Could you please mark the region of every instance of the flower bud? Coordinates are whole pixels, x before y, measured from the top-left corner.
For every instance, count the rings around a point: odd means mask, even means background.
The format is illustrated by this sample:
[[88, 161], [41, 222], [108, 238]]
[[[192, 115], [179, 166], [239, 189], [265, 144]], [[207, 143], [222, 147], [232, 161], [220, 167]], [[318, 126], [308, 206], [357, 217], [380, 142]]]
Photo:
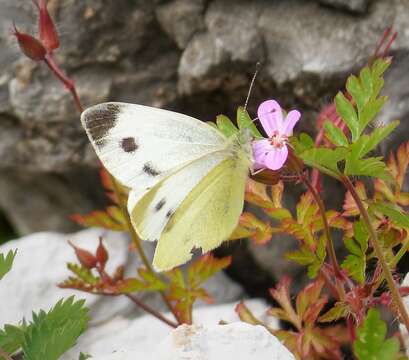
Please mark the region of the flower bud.
[[102, 239], [102, 237], [99, 238], [99, 244], [96, 253], [96, 259], [103, 269], [104, 268], [109, 256], [107, 251], [103, 244]]
[[24, 33], [18, 31], [15, 24], [13, 24], [14, 28], [13, 36], [16, 36], [19, 46], [23, 53], [28, 57], [33, 60], [38, 61], [44, 60], [46, 55], [46, 50], [40, 41], [28, 34]]
[[77, 247], [73, 243], [69, 241], [69, 243], [74, 249], [77, 257], [80, 262], [85, 268], [90, 269], [94, 268], [97, 264], [97, 260], [95, 256], [88, 251]]
[[40, 40], [43, 45], [48, 53], [50, 53], [54, 50], [58, 48], [60, 44], [59, 41], [59, 37], [57, 32], [53, 21], [48, 11], [47, 6], [47, 0], [40, 0], [40, 2], [37, 0], [33, 0], [39, 11], [39, 32]]

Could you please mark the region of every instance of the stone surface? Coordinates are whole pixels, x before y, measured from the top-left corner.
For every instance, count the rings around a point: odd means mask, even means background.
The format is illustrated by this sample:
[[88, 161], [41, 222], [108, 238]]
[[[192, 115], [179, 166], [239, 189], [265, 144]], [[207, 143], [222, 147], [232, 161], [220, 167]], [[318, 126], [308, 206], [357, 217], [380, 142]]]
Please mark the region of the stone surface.
[[341, 9], [347, 10], [355, 13], [362, 14], [366, 12], [369, 5], [370, 0], [317, 0], [319, 1], [319, 3]]
[[[86, 299], [87, 306], [91, 309], [92, 325], [104, 322], [115, 316], [121, 315], [133, 318], [143, 313], [124, 297], [104, 297], [68, 289], [59, 289], [56, 285], [72, 274], [66, 268], [66, 262], [77, 262], [74, 252], [67, 242], [69, 240], [80, 247], [93, 251], [97, 248], [99, 235], [103, 238], [110, 256], [107, 266], [108, 273], [112, 273], [117, 266], [125, 265], [125, 276], [134, 276], [136, 269], [143, 266], [136, 253], [128, 251], [128, 238], [125, 234], [96, 228], [65, 235], [48, 232], [33, 234], [10, 242], [0, 247], [0, 253], [6, 253], [11, 249], [19, 249], [12, 269], [0, 283], [0, 297], [11, 299], [9, 306], [0, 308], [0, 327], [6, 323], [17, 323], [24, 317], [31, 319], [31, 311], [47, 310], [63, 297], [67, 297], [74, 294], [78, 298]], [[216, 303], [222, 303], [236, 301], [244, 297], [243, 289], [222, 273], [220, 273], [205, 283], [204, 288], [213, 296]], [[151, 306], [161, 311], [166, 309], [158, 293], [146, 293], [139, 294], [140, 299], [146, 302]], [[142, 243], [146, 254], [150, 260], [153, 256], [155, 244], [148, 242]], [[205, 305], [198, 302], [199, 307]]]
[[[151, 358], [161, 342], [172, 332], [171, 328], [161, 322], [147, 315], [133, 320], [120, 316], [116, 317], [105, 323], [89, 329], [80, 337], [76, 346], [63, 356], [62, 360], [77, 360], [79, 351], [90, 354], [97, 359], [136, 359], [145, 359], [160, 360], [159, 356]], [[222, 320], [229, 323], [240, 324], [238, 317], [234, 310], [237, 303], [229, 303], [222, 305], [216, 305], [198, 308], [194, 310], [194, 323], [206, 327], [214, 327]], [[255, 315], [266, 321], [265, 313], [267, 306], [263, 301], [254, 299], [246, 302], [246, 304], [252, 311]], [[273, 328], [278, 328], [278, 322], [269, 316], [269, 325]], [[164, 315], [170, 318], [169, 314]]]
[[294, 356], [273, 336], [263, 326], [255, 326], [244, 323], [236, 323], [228, 325], [217, 325], [206, 327], [194, 325], [190, 326], [185, 325], [178, 328], [171, 333], [160, 345], [153, 358], [163, 360], [180, 360], [185, 359], [198, 360], [205, 359], [212, 360], [225, 359], [232, 357], [237, 360], [295, 360]]

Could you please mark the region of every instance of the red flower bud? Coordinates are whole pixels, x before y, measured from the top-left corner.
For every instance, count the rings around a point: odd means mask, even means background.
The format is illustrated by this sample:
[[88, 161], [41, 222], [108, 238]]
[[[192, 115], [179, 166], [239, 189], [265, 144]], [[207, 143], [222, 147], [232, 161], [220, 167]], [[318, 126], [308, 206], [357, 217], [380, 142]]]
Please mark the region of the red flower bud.
[[59, 41], [59, 37], [57, 32], [53, 21], [47, 9], [47, 0], [40, 0], [40, 2], [37, 0], [33, 0], [34, 4], [35, 4], [39, 11], [39, 32], [40, 40], [43, 45], [47, 51], [47, 53], [51, 53], [54, 50], [58, 48], [60, 44]]
[[102, 242], [102, 237], [99, 238], [99, 244], [96, 253], [96, 259], [103, 269], [104, 268], [109, 256], [108, 257], [108, 253]]
[[19, 46], [23, 53], [28, 57], [33, 60], [38, 61], [44, 60], [46, 55], [46, 50], [40, 41], [28, 34], [24, 33], [18, 31], [15, 24], [13, 24], [14, 28], [13, 36], [16, 36]]
[[88, 251], [77, 247], [72, 242], [68, 241], [70, 245], [74, 248], [76, 255], [78, 259], [83, 266], [88, 269], [91, 269], [95, 267], [97, 263], [97, 260], [95, 256]]

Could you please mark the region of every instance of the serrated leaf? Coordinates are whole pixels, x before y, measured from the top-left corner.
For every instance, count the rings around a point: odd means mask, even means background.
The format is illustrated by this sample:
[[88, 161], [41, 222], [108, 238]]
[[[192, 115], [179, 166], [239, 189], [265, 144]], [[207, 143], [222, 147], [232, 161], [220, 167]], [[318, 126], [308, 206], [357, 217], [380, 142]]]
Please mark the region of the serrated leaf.
[[366, 93], [363, 89], [361, 85], [360, 81], [356, 76], [352, 75], [347, 78], [346, 88], [348, 92], [352, 97], [355, 101], [357, 105], [359, 111], [363, 108], [364, 104], [369, 100], [370, 96], [370, 94]]
[[10, 250], [5, 257], [3, 253], [0, 253], [0, 279], [1, 279], [11, 270], [13, 262], [17, 252], [17, 250]]
[[226, 257], [219, 259], [215, 258], [210, 253], [203, 256], [188, 266], [186, 280], [180, 268], [176, 268], [165, 273], [165, 276], [171, 281], [166, 296], [174, 305], [178, 318], [182, 321], [188, 324], [192, 324], [192, 308], [195, 301], [199, 299], [211, 304], [213, 300], [203, 287], [199, 287], [209, 278], [229, 265], [231, 261], [231, 257]]
[[396, 120], [384, 127], [379, 127], [374, 130], [370, 135], [362, 135], [351, 147], [351, 156], [355, 158], [361, 158], [371, 151], [399, 125], [399, 121]]
[[360, 134], [375, 117], [380, 111], [387, 100], [385, 96], [380, 98], [371, 100], [366, 103], [359, 114], [359, 120]]
[[256, 216], [249, 212], [245, 212], [240, 215], [239, 223], [230, 238], [231, 239], [249, 238], [257, 244], [265, 244], [271, 240], [273, 233], [281, 232], [281, 230], [272, 228], [268, 222], [259, 220]]
[[78, 338], [86, 328], [89, 320], [88, 309], [84, 307], [84, 300], [74, 301], [74, 296], [65, 300], [61, 300], [47, 313], [41, 311], [38, 313], [33, 313], [33, 318], [27, 330], [24, 335], [23, 352], [25, 356], [25, 360], [56, 360], [70, 348], [73, 346]]
[[322, 289], [324, 285], [324, 281], [321, 279], [319, 279], [309, 284], [302, 289], [297, 296], [296, 301], [296, 310], [297, 314], [303, 321], [307, 321], [310, 323], [314, 323], [318, 314], [326, 303], [328, 298], [324, 297], [320, 298]]
[[344, 96], [342, 92], [338, 92], [335, 98], [336, 110], [338, 114], [347, 125], [351, 133], [352, 138], [352, 142], [355, 142], [360, 135], [359, 130], [359, 126], [358, 117], [356, 112], [353, 106], [349, 100]]
[[387, 327], [384, 321], [381, 320], [379, 312], [375, 309], [370, 309], [362, 325], [357, 329], [357, 338], [352, 346], [355, 354], [359, 360], [394, 360], [399, 350], [399, 341], [395, 338], [385, 339], [387, 331]]
[[389, 218], [393, 222], [398, 226], [409, 229], [409, 215], [402, 209], [398, 205], [384, 202], [375, 202], [370, 205], [370, 210], [378, 211]]
[[332, 122], [328, 121], [327, 120], [324, 124], [325, 132], [326, 136], [334, 145], [341, 146], [348, 146], [349, 144], [348, 140], [344, 133], [339, 127], [335, 126]]
[[[343, 207], [344, 213], [343, 211], [343, 216], [356, 216], [360, 214], [359, 210], [350, 192], [348, 191], [347, 191], [344, 202]], [[362, 201], [365, 207], [367, 207], [366, 199], [367, 200], [368, 199], [364, 183], [358, 180], [355, 184], [355, 189], [359, 197]]]
[[81, 352], [79, 356], [79, 360], [86, 360], [92, 358], [92, 356], [88, 354], [85, 354]]
[[238, 133], [238, 129], [237, 128], [227, 116], [223, 115], [218, 115], [216, 119], [216, 123], [217, 127], [226, 137], [230, 137], [231, 136]]
[[255, 124], [251, 119], [246, 110], [242, 107], [238, 107], [237, 114], [237, 123], [240, 130], [249, 129], [251, 133], [255, 139], [263, 139], [263, 137], [257, 128]]
[[217, 273], [226, 268], [230, 265], [232, 260], [230, 256], [222, 258], [218, 258], [214, 257], [210, 252], [200, 258], [188, 267], [187, 278], [191, 287], [193, 288], [197, 288]]
[[248, 323], [252, 325], [260, 325], [263, 323], [255, 317], [250, 310], [245, 304], [242, 300], [240, 303], [236, 305], [235, 310], [241, 321]]
[[114, 205], [106, 208], [105, 211], [100, 210], [94, 211], [87, 215], [83, 215], [75, 214], [71, 216], [72, 220], [85, 227], [100, 227], [111, 230], [116, 231], [127, 231], [127, 224], [125, 219], [121, 211], [118, 207]]
[[374, 177], [382, 179], [386, 181], [391, 181], [391, 176], [387, 169], [387, 168], [381, 157], [376, 157], [364, 159], [358, 159], [349, 154], [346, 159], [344, 174], [350, 176], [367, 176]]
[[298, 250], [286, 253], [285, 257], [290, 260], [294, 261], [301, 265], [307, 265], [311, 264], [316, 260], [316, 256], [315, 255], [309, 248], [305, 246], [301, 246], [300, 250]]
[[318, 321], [321, 322], [331, 322], [336, 321], [347, 316], [349, 309], [347, 304], [341, 302], [337, 302], [331, 309], [321, 316], [319, 317]]
[[341, 265], [342, 268], [347, 271], [350, 276], [355, 280], [361, 284], [363, 284], [365, 280], [366, 260], [366, 252], [368, 248], [368, 243], [369, 235], [366, 227], [362, 220], [354, 222], [354, 239], [350, 238], [345, 239], [344, 243], [350, 254], [346, 258]]
[[80, 279], [86, 283], [93, 285], [97, 284], [100, 280], [98, 277], [94, 276], [90, 270], [78, 264], [72, 263], [67, 263], [67, 268], [72, 272]]
[[320, 148], [315, 148], [309, 149], [299, 154], [300, 158], [308, 165], [316, 168], [328, 175], [333, 177], [338, 178], [340, 174], [338, 167], [338, 162], [344, 160], [347, 155], [348, 149], [339, 147], [340, 148], [331, 149], [322, 147]]
[[[0, 329], [0, 347], [5, 350], [9, 354], [13, 354], [19, 349], [20, 349], [24, 341], [24, 334], [26, 330], [26, 326], [24, 322], [21, 326], [16, 326], [8, 324], [4, 325], [4, 329]], [[0, 355], [0, 360], [5, 360], [1, 357]]]
[[123, 294], [136, 292], [143, 291], [162, 291], [168, 288], [168, 284], [162, 280], [154, 273], [147, 269], [143, 268], [139, 268], [138, 271], [139, 278], [127, 278], [120, 281], [116, 284], [115, 289], [118, 293], [123, 293]]

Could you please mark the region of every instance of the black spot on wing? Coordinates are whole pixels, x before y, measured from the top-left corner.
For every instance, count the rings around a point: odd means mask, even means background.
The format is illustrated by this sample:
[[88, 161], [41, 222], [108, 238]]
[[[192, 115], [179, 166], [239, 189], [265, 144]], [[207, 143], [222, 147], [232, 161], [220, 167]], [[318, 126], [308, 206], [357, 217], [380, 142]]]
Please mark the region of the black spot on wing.
[[162, 209], [166, 202], [165, 198], [161, 199], [155, 206], [155, 209], [156, 211], [160, 211]]
[[153, 177], [158, 176], [160, 173], [160, 171], [156, 169], [155, 168], [150, 162], [146, 162], [148, 163], [145, 163], [142, 170], [147, 174]]
[[104, 138], [112, 128], [116, 125], [118, 117], [121, 111], [121, 107], [117, 104], [109, 103], [104, 105], [100, 105], [93, 109], [86, 112], [84, 118], [84, 122], [87, 129], [91, 138], [99, 148], [105, 145], [105, 141]]
[[131, 153], [137, 150], [139, 146], [138, 145], [134, 137], [128, 137], [122, 139], [120, 145], [123, 150], [128, 153]]
[[167, 211], [169, 212], [166, 213], [166, 217], [168, 218], [172, 218], [171, 217], [174, 213], [171, 209]]

